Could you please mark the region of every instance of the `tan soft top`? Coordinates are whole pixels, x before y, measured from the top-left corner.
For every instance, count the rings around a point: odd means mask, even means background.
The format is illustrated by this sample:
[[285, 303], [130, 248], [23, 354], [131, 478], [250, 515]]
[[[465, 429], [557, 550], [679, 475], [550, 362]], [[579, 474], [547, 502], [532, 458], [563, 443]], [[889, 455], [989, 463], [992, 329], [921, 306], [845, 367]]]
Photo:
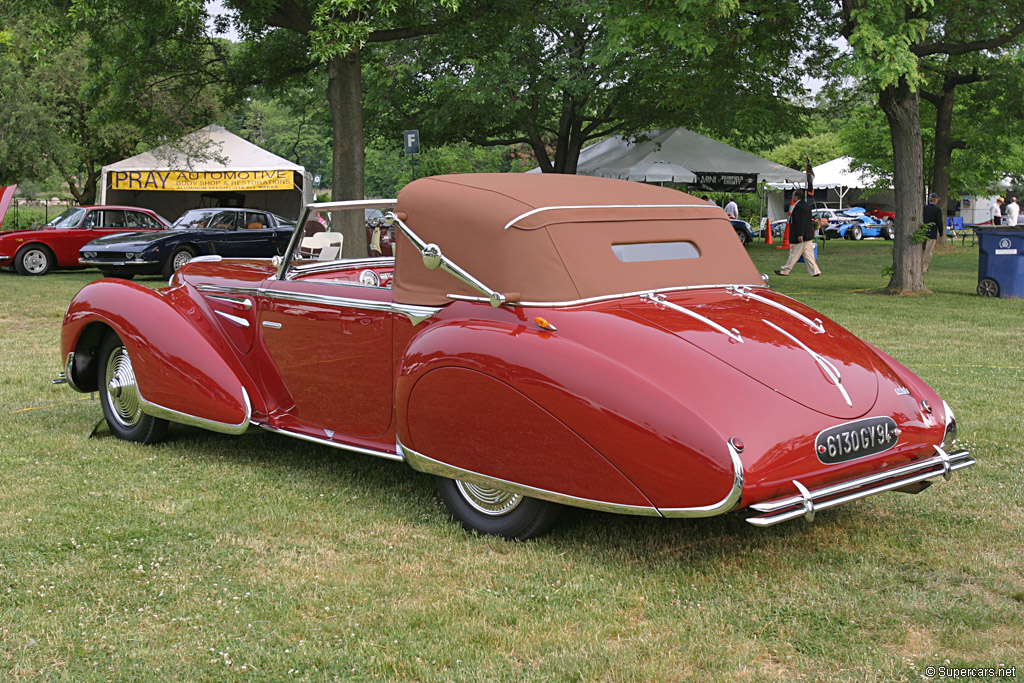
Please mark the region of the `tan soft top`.
[[[721, 208], [679, 191], [634, 182], [584, 176], [553, 174], [466, 174], [423, 178], [410, 183], [398, 194], [396, 211], [406, 214], [405, 222], [424, 242], [437, 244], [445, 256], [497, 293], [519, 293], [523, 302], [562, 302], [679, 286], [764, 283]], [[482, 294], [441, 270], [427, 270], [415, 245], [399, 231], [394, 288], [395, 301], [412, 304], [437, 305], [449, 302], [448, 294], [478, 296]], [[685, 241], [696, 245], [700, 258], [623, 263], [613, 252], [612, 245]]]

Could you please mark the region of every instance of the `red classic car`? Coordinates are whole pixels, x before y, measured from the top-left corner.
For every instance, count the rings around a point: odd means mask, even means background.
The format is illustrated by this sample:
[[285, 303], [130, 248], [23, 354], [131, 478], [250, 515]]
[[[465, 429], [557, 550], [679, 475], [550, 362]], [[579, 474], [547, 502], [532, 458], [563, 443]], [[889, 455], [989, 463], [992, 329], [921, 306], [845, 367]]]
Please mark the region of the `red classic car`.
[[13, 267], [20, 275], [43, 275], [55, 267], [79, 267], [79, 249], [87, 243], [101, 236], [127, 232], [163, 230], [171, 224], [158, 214], [148, 209], [129, 206], [97, 205], [70, 208], [39, 229], [4, 232], [0, 233], [0, 267]]
[[[273, 260], [199, 257], [176, 272], [168, 287], [157, 292], [127, 281], [101, 280], [83, 287], [67, 310], [62, 333], [63, 379], [81, 392], [98, 391], [107, 423], [115, 436], [147, 443], [161, 438], [169, 420], [234, 434], [254, 426], [317, 443], [397, 461], [436, 476], [443, 501], [467, 529], [521, 540], [544, 532], [562, 504], [637, 515], [699, 518], [747, 508], [751, 524], [770, 525], [888, 490], [913, 492], [974, 463], [967, 451], [952, 449], [957, 426], [948, 404], [907, 368], [822, 315], [767, 287], [720, 209], [675, 190], [611, 179], [543, 174], [467, 174], [418, 179], [403, 189], [388, 216], [398, 233], [395, 258], [340, 259], [328, 233], [353, 222], [341, 216], [346, 210], [391, 209], [392, 201], [344, 202], [309, 206], [301, 224], [314, 220], [326, 229], [312, 236], [297, 230], [286, 254]], [[737, 411], [737, 396], [760, 409]]]

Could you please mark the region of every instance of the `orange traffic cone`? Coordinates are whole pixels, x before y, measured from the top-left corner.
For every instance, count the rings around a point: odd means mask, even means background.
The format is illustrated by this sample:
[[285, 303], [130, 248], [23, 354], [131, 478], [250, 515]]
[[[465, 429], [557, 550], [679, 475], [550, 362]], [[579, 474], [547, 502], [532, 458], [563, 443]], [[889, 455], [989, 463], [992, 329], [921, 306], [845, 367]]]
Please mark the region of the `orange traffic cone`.
[[765, 227], [765, 242], [768, 246], [773, 244], [773, 238], [771, 222], [769, 217], [766, 217], [764, 225]]
[[789, 239], [789, 223], [787, 220], [786, 226], [784, 232], [782, 244], [775, 248], [788, 250], [791, 246]]

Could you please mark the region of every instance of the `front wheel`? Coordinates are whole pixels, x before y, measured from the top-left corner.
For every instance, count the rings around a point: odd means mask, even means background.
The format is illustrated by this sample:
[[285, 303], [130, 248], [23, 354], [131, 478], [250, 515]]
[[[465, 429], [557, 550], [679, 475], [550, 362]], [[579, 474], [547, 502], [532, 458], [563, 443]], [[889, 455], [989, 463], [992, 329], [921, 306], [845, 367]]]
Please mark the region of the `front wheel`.
[[883, 228], [882, 232], [885, 240], [893, 240], [895, 233], [894, 227], [890, 222]]
[[746, 245], [748, 243], [749, 239], [748, 235], [745, 231], [741, 230], [735, 230], [736, 233], [742, 245]]
[[862, 229], [858, 226], [853, 226], [848, 229], [848, 235], [850, 239], [855, 240], [860, 240], [863, 238], [863, 234]]
[[553, 525], [561, 509], [557, 504], [466, 481], [436, 477], [437, 484], [441, 497], [451, 513], [467, 530], [486, 535], [494, 535], [513, 540], [526, 540], [543, 534]]
[[37, 245], [30, 245], [19, 251], [15, 257], [14, 262], [15, 269], [19, 275], [45, 275], [51, 268], [53, 264], [54, 258], [49, 249], [43, 246]]
[[168, 279], [180, 268], [186, 264], [196, 256], [195, 251], [190, 247], [183, 246], [174, 250], [169, 258], [165, 263], [163, 270], [163, 275]]
[[104, 339], [99, 349], [98, 389], [104, 416], [112, 433], [120, 439], [148, 444], [161, 440], [167, 432], [168, 421], [145, 414], [142, 410], [139, 392], [130, 356], [119, 337], [111, 331]]

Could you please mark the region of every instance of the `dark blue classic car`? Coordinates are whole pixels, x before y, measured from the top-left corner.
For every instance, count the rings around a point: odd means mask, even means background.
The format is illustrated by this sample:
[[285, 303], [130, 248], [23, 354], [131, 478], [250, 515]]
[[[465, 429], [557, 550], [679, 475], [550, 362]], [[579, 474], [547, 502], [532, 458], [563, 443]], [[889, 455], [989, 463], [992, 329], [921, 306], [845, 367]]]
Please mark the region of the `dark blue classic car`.
[[283, 253], [296, 226], [295, 222], [266, 211], [243, 208], [206, 208], [187, 211], [168, 230], [157, 233], [132, 233], [107, 236], [89, 242], [79, 250], [79, 264], [97, 267], [105, 277], [117, 277], [130, 279], [136, 275], [161, 274], [168, 278], [180, 267], [196, 256], [205, 255], [219, 255], [227, 257], [270, 257]]

